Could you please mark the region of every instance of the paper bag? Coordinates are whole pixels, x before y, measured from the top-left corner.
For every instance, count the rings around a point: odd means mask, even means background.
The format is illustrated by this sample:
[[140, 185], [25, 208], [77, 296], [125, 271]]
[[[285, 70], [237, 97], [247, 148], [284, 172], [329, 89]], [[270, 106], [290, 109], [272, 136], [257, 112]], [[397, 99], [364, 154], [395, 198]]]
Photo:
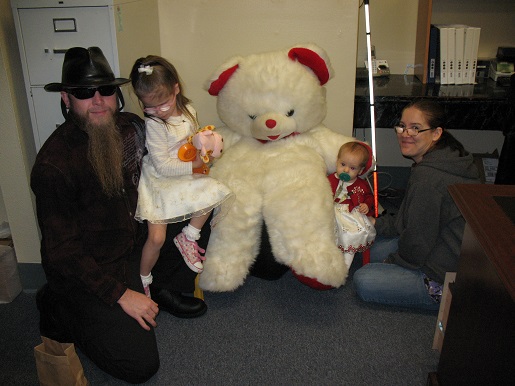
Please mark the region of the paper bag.
[[82, 365], [78, 357], [73, 343], [61, 343], [53, 340], [46, 337], [42, 336], [42, 343], [34, 348], [38, 377], [41, 386], [87, 386], [88, 382], [85, 377]]
[[0, 245], [0, 303], [8, 303], [14, 300], [22, 291], [22, 287], [18, 271], [18, 264], [16, 258], [14, 249], [4, 245]]

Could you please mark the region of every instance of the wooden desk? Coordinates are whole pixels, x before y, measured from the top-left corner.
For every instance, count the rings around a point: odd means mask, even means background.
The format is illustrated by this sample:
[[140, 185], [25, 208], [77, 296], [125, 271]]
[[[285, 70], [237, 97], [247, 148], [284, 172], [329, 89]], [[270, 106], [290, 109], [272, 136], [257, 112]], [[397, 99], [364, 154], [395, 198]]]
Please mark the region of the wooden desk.
[[440, 385], [503, 385], [514, 384], [515, 378], [515, 223], [497, 202], [495, 197], [500, 197], [511, 205], [515, 199], [515, 185], [454, 185], [449, 187], [450, 192], [466, 221], [466, 225], [455, 283], [451, 286], [452, 300], [437, 372], [429, 377], [430, 383]]

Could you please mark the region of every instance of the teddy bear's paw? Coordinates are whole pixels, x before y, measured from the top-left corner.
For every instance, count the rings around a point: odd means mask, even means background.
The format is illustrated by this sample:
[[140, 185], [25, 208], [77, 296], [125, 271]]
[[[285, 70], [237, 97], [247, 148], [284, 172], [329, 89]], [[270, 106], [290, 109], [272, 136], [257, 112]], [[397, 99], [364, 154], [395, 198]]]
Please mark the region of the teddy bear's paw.
[[206, 291], [217, 292], [230, 292], [235, 290], [243, 284], [243, 280], [239, 281], [234, 280], [222, 280], [221, 277], [212, 276], [203, 272], [200, 276], [199, 284], [202, 289]]
[[317, 290], [322, 290], [320, 291], [334, 289], [337, 288], [333, 286], [320, 283], [317, 279], [308, 277], [297, 273], [295, 270], [291, 269], [293, 275], [303, 284]]
[[340, 252], [338, 250], [334, 253], [326, 254], [320, 253], [309, 256], [304, 255], [302, 259], [293, 259], [291, 266], [292, 270], [298, 279], [305, 284], [317, 289], [328, 289], [328, 287], [333, 287], [337, 288], [345, 284], [348, 273], [348, 269]]
[[246, 277], [248, 276], [249, 270], [247, 266], [237, 262], [234, 264], [228, 265], [223, 262], [217, 261], [214, 259], [207, 259], [204, 263], [204, 270], [200, 276], [199, 283], [200, 286], [203, 290], [217, 292], [226, 292], [233, 291], [239, 287], [244, 283]]

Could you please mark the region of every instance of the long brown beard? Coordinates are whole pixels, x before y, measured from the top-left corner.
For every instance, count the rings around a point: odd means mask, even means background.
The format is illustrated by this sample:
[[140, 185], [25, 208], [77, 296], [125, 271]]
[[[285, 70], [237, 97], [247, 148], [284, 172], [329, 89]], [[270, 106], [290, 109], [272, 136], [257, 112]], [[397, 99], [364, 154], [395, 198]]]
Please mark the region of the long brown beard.
[[85, 116], [79, 116], [70, 110], [69, 117], [82, 129], [89, 135], [88, 148], [88, 158], [102, 187], [103, 192], [110, 197], [120, 196], [123, 188], [123, 141], [120, 133], [116, 125], [116, 114], [114, 114], [105, 122], [98, 124], [93, 123]]

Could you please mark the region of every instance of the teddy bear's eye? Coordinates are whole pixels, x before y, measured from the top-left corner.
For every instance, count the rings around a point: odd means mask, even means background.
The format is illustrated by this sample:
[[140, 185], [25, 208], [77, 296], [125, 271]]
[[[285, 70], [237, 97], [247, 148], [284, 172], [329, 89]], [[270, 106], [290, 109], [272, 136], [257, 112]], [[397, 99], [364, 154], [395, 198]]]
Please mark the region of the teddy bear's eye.
[[256, 118], [256, 115], [249, 115], [249, 117], [253, 120], [257, 119]]
[[287, 115], [286, 113], [287, 117], [289, 117], [293, 116], [295, 111], [293, 109], [289, 111], [288, 111]]

